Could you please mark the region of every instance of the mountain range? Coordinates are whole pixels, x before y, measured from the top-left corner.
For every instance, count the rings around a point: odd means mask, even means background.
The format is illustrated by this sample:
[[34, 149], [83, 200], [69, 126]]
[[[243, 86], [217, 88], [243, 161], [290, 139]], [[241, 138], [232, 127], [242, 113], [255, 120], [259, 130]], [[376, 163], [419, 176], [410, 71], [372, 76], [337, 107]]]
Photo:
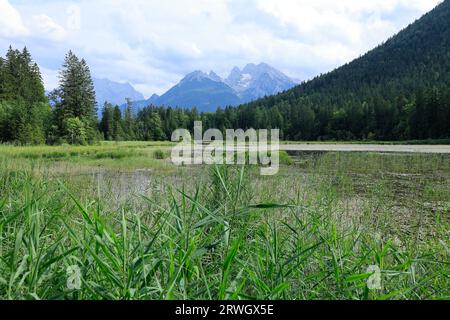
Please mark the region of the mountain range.
[[252, 64], [248, 64], [242, 71], [236, 67], [232, 70], [229, 76], [223, 81], [229, 86], [238, 94], [241, 102], [245, 103], [262, 97], [276, 94], [289, 89], [296, 85], [294, 81], [279, 71], [264, 63], [258, 65]]
[[275, 94], [289, 89], [295, 86], [296, 82], [274, 68], [264, 63], [257, 64], [248, 64], [242, 70], [237, 67], [233, 69], [227, 78], [223, 79], [214, 72], [205, 73], [201, 71], [195, 71], [187, 75], [176, 85], [161, 96], [155, 94], [146, 100], [138, 99], [133, 99], [133, 108], [135, 112], [148, 105], [178, 107], [183, 108], [191, 108], [196, 107], [199, 112], [212, 112], [216, 111], [218, 107], [235, 106], [252, 101], [259, 98]]
[[93, 81], [96, 94], [96, 99], [100, 112], [105, 102], [108, 102], [114, 105], [121, 105], [128, 98], [133, 101], [137, 101], [145, 99], [143, 95], [139, 92], [135, 90], [131, 84], [127, 83], [120, 83], [112, 81], [108, 79], [102, 79], [94, 78]]

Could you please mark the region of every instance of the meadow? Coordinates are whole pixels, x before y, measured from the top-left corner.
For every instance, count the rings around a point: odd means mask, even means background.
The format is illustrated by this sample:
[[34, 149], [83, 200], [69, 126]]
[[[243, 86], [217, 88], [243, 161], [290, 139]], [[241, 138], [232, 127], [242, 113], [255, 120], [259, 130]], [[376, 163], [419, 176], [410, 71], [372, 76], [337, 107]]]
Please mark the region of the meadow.
[[280, 172], [275, 176], [260, 176], [258, 168], [253, 166], [175, 166], [169, 161], [171, 143], [111, 142], [94, 146], [26, 147], [0, 146], [0, 299], [134, 299], [217, 299], [224, 300], [251, 299], [326, 300], [450, 299], [450, 155], [362, 153], [309, 153], [283, 154]]

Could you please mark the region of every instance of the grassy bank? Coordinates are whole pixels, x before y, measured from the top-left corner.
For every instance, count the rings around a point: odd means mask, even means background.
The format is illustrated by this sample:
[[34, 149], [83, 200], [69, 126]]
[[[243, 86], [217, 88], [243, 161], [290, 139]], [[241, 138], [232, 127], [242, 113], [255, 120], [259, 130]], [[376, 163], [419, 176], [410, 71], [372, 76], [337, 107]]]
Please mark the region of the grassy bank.
[[[445, 155], [393, 155], [358, 153], [333, 153], [303, 156], [283, 165], [279, 174], [272, 177], [261, 177], [256, 167], [175, 167], [158, 155], [161, 145], [130, 145], [120, 148], [107, 144], [101, 146], [60, 149], [18, 148], [2, 147], [0, 154], [0, 299], [450, 299], [450, 157]], [[378, 289], [371, 289], [374, 266], [381, 271], [381, 283]], [[124, 157], [99, 157], [109, 152], [131, 154]], [[42, 155], [57, 151], [68, 153], [63, 157], [46, 157]], [[72, 287], [79, 279], [80, 289]]]
[[282, 144], [338, 144], [336, 145], [343, 144], [366, 144], [389, 145], [450, 145], [450, 139], [430, 139], [426, 140], [415, 140], [393, 141], [372, 141], [368, 140], [354, 141], [336, 141], [332, 140], [328, 141], [283, 141]]

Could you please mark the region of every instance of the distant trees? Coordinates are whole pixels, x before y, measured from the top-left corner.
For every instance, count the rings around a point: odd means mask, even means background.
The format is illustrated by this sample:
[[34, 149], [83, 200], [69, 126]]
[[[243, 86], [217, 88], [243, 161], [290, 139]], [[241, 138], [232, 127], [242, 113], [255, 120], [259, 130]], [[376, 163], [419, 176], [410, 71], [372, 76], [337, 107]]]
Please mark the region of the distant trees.
[[102, 118], [100, 122], [100, 130], [103, 134], [105, 140], [115, 141], [126, 140], [133, 140], [124, 132], [125, 123], [122, 117], [121, 111], [119, 106], [114, 106], [107, 102], [104, 105], [102, 112]]
[[450, 137], [450, 89], [446, 88], [435, 88], [437, 87], [424, 91], [420, 91], [416, 94], [416, 98], [409, 106], [408, 128], [410, 137], [415, 139], [438, 138], [446, 138]]
[[228, 107], [215, 113], [205, 113], [199, 114], [194, 110], [189, 110], [150, 106], [143, 109], [137, 115], [134, 130], [137, 140], [161, 140], [170, 138], [172, 132], [177, 128], [186, 128], [192, 131], [192, 125], [195, 120], [202, 120], [205, 128], [217, 128], [222, 130], [226, 128], [260, 129], [269, 128], [280, 128], [283, 140], [395, 140], [418, 139], [439, 139], [450, 138], [450, 87], [445, 86], [437, 87], [410, 93], [408, 99], [403, 94], [392, 100], [379, 98], [369, 99], [361, 103], [350, 101], [339, 107], [318, 108], [304, 99], [300, 99], [298, 104], [290, 104], [286, 101], [278, 102], [272, 107], [268, 107], [251, 104], [236, 108]]
[[138, 139], [143, 140], [150, 141], [154, 140], [155, 141], [166, 140], [167, 136], [163, 129], [163, 124], [161, 116], [157, 109], [149, 107], [151, 108], [145, 108], [139, 112], [137, 119], [137, 135]]
[[102, 117], [100, 121], [99, 128], [105, 140], [114, 141], [125, 141], [123, 140], [131, 141], [137, 139], [136, 134], [136, 119], [133, 113], [131, 101], [127, 99], [127, 105], [122, 116], [122, 111], [119, 106], [114, 106], [107, 102], [104, 105], [102, 112]]
[[[281, 129], [281, 139], [290, 140], [395, 140], [420, 139], [437, 139], [450, 138], [450, 87], [442, 86], [410, 93], [400, 95], [395, 99], [386, 99], [376, 96], [363, 102], [349, 101], [339, 106], [317, 107], [306, 98], [300, 98], [297, 103], [282, 101], [270, 106], [260, 106], [255, 103], [238, 107], [228, 107], [213, 113], [198, 113], [195, 108], [191, 110], [150, 106], [144, 108], [134, 117], [114, 118], [114, 112], [117, 108], [110, 105], [104, 110], [100, 128], [107, 140], [163, 140], [170, 139], [172, 132], [178, 128], [185, 128], [192, 131], [194, 121], [201, 120], [205, 128], [216, 128], [223, 130], [230, 128], [256, 129], [275, 128]], [[117, 135], [114, 123], [121, 123], [123, 135]], [[131, 105], [125, 110], [125, 114], [131, 114]]]

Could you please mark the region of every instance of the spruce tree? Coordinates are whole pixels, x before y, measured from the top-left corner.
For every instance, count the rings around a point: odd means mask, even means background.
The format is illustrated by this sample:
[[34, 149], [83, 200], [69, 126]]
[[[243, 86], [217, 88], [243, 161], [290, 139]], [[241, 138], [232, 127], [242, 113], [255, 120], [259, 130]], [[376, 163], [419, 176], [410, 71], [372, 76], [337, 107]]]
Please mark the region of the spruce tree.
[[[72, 51], [68, 51], [60, 75], [60, 87], [58, 91], [60, 94], [60, 102], [55, 106], [56, 118], [57, 124], [59, 128], [59, 134], [67, 140], [75, 140], [73, 139], [68, 139], [67, 124], [70, 119], [78, 118], [83, 124], [85, 129], [87, 142], [92, 142], [96, 136], [95, 127], [96, 129], [96, 103], [94, 87], [92, 79], [88, 65], [84, 59], [80, 60]], [[76, 122], [71, 121], [72, 124]]]

